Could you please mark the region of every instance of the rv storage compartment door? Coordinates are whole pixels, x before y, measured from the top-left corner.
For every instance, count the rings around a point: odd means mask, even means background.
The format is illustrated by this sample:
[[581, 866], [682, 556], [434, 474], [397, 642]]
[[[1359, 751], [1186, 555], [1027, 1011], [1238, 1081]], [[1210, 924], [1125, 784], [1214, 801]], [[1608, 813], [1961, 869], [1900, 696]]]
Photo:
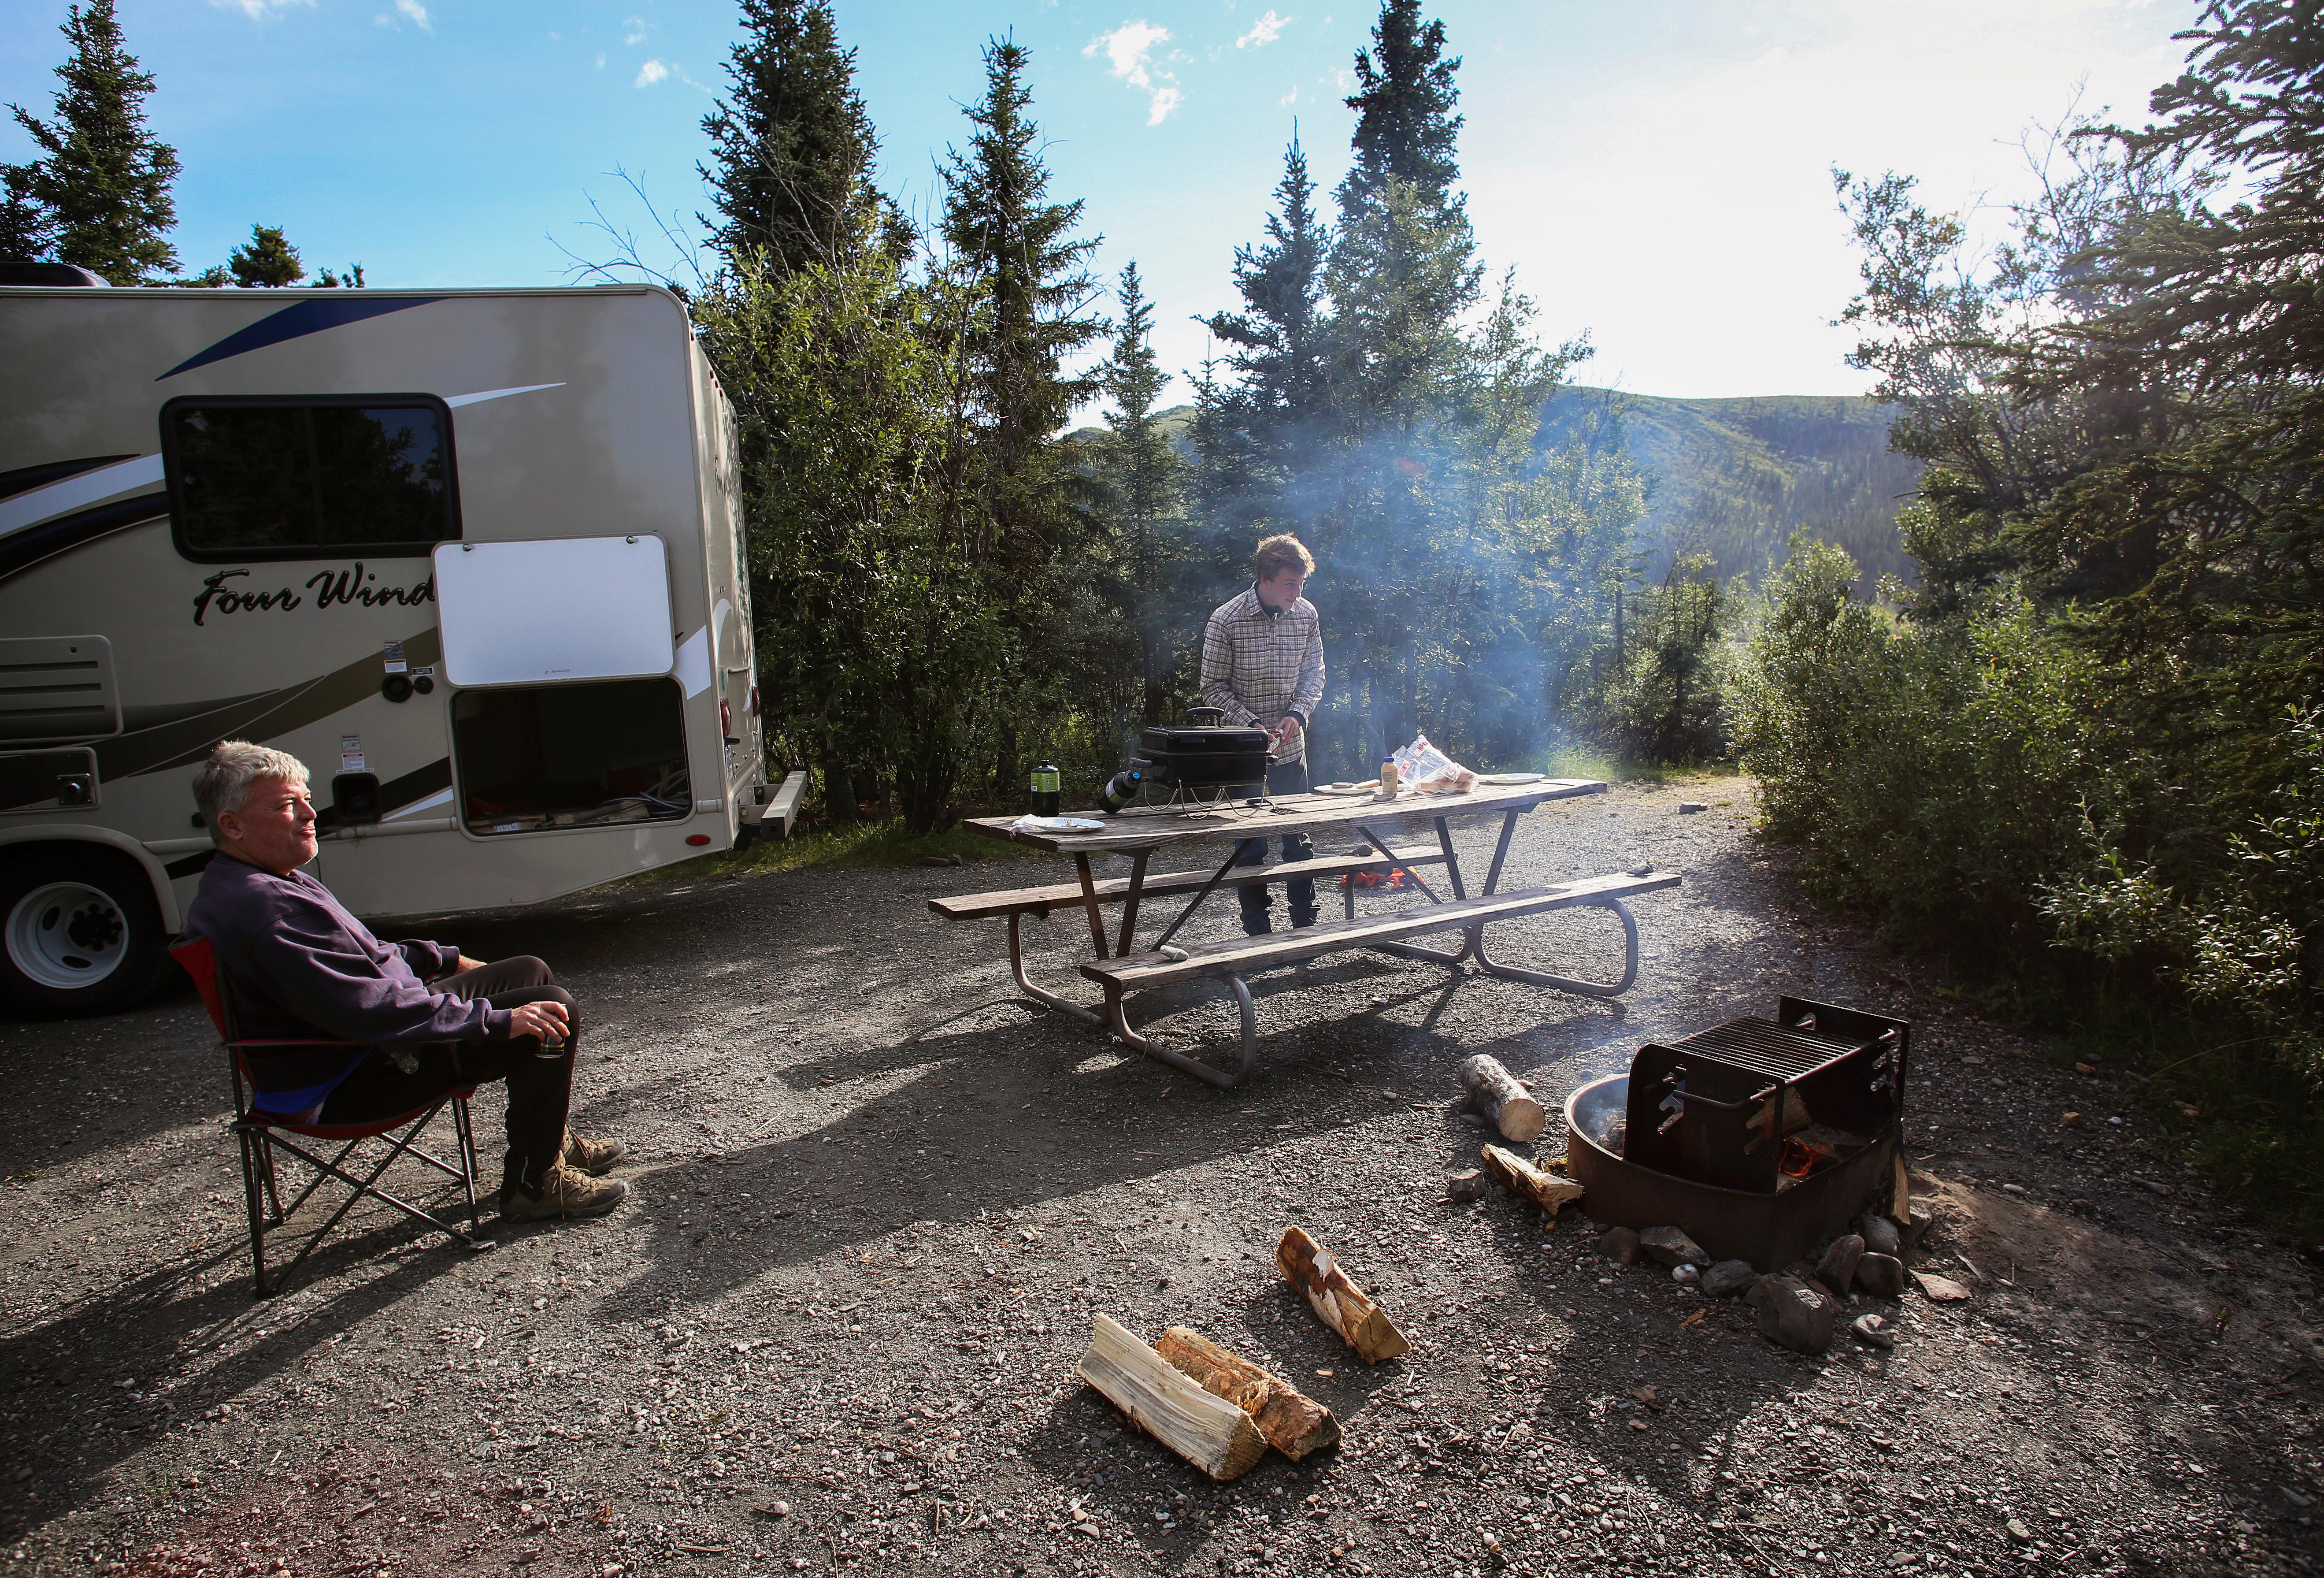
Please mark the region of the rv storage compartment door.
[[672, 619], [664, 543], [654, 535], [442, 544], [433, 553], [446, 676], [456, 687], [667, 676], [673, 668]]
[[0, 639], [0, 749], [115, 735], [121, 728], [119, 701], [108, 640], [99, 636]]

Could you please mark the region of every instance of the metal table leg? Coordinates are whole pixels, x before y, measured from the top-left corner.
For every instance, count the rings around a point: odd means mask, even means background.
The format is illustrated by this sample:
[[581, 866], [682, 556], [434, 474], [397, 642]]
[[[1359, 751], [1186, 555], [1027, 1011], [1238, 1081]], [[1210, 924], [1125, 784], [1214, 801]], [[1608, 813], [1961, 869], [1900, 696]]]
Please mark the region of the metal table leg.
[[[1389, 940], [1370, 945], [1373, 950], [1451, 967], [1459, 965], [1470, 954], [1471, 947], [1470, 933], [1463, 932], [1462, 947], [1450, 953], [1416, 945]], [[1391, 870], [1402, 872], [1434, 905], [1444, 902], [1413, 869], [1395, 858], [1390, 845], [1360, 823], [1356, 828], [1388, 863]], [[1447, 858], [1455, 895], [1461, 896], [1461, 877], [1453, 855], [1445, 817], [1434, 818], [1442, 846]], [[1348, 889], [1349, 918], [1353, 918], [1353, 885]]]
[[1009, 961], [1015, 982], [1021, 992], [1046, 1007], [1063, 1012], [1093, 1025], [1103, 1025], [1103, 1016], [1099, 1010], [1063, 998], [1032, 983], [1028, 977], [1022, 957], [1020, 931], [1021, 913], [1014, 911], [1008, 916]]
[[1620, 920], [1624, 928], [1626, 953], [1624, 971], [1618, 983], [1601, 984], [1503, 964], [1492, 959], [1484, 947], [1481, 926], [1472, 928], [1471, 949], [1480, 969], [1494, 976], [1599, 998], [1614, 998], [1625, 992], [1636, 981], [1639, 959], [1638, 930], [1633, 915], [1620, 900], [1609, 898], [1598, 900], [1590, 907], [1609, 909]]
[[1231, 1073], [1172, 1049], [1158, 1040], [1142, 1035], [1131, 1029], [1127, 1021], [1123, 991], [1117, 985], [1107, 984], [1107, 1010], [1112, 1033], [1124, 1043], [1151, 1057], [1222, 1088], [1233, 1088], [1249, 1076], [1256, 1063], [1255, 1007], [1247, 983], [1238, 975], [1229, 974], [1222, 977], [1236, 997], [1240, 1019], [1240, 1061]]

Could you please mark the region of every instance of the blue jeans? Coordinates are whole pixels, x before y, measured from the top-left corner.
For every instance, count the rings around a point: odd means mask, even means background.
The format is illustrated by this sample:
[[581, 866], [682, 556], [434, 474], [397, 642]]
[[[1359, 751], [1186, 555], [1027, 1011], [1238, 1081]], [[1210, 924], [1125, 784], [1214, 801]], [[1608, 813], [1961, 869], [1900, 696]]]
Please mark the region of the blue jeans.
[[[1272, 885], [1256, 884], [1239, 889], [1243, 928], [1248, 935], [1263, 935], [1271, 931]], [[1299, 876], [1285, 883], [1292, 927], [1300, 927], [1314, 925], [1318, 910], [1313, 879]], [[1310, 786], [1304, 761], [1269, 764], [1264, 793], [1286, 795], [1305, 793]], [[1286, 834], [1281, 840], [1284, 861], [1304, 861], [1313, 857], [1312, 843], [1305, 834]], [[1255, 867], [1265, 863], [1267, 839], [1255, 839], [1236, 863], [1239, 867]], [[1252, 798], [1263, 792], [1260, 785], [1238, 786], [1231, 793], [1238, 799]]]

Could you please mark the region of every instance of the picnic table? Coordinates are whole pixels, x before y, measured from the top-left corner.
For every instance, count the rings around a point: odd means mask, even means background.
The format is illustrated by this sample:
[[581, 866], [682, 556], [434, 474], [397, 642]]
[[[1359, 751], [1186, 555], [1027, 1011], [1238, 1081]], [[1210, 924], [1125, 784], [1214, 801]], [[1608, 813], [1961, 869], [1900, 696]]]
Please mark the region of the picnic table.
[[[1108, 1029], [1127, 1046], [1222, 1087], [1239, 1084], [1256, 1064], [1256, 1016], [1246, 974], [1345, 949], [1373, 949], [1454, 967], [1470, 959], [1498, 977], [1595, 997], [1617, 997], [1637, 979], [1639, 934], [1624, 899], [1679, 885], [1677, 872], [1620, 872], [1505, 893], [1498, 889], [1519, 817], [1543, 804], [1604, 793], [1601, 780], [1545, 779], [1517, 786], [1480, 784], [1465, 794], [1437, 796], [1406, 790], [1393, 801], [1319, 793], [1125, 810], [1088, 833], [1020, 830], [1011, 817], [973, 818], [964, 824], [973, 833], [1072, 857], [1074, 882], [929, 900], [931, 910], [951, 920], [1006, 918], [1010, 969], [1019, 991], [1045, 1006]], [[1398, 873], [1429, 903], [1359, 917], [1356, 881], [1343, 882], [1345, 918], [1279, 932], [1173, 946], [1173, 940], [1219, 887]], [[1621, 920], [1626, 962], [1618, 982], [1595, 983], [1503, 964], [1487, 951], [1484, 928], [1492, 922], [1579, 906], [1609, 909]], [[1241, 1026], [1240, 1063], [1231, 1070], [1213, 1066], [1131, 1029], [1124, 1007], [1128, 993], [1199, 978], [1222, 978], [1238, 1000]], [[1085, 913], [1093, 956], [1079, 969], [1105, 992], [1101, 1010], [1035, 985], [1024, 969], [1020, 929], [1023, 917], [1071, 909]], [[1362, 852], [1247, 868], [1235, 864], [1254, 843], [1298, 833], [1357, 836]], [[1504, 819], [1482, 890], [1470, 895], [1452, 839], [1451, 824], [1495, 815]], [[1176, 846], [1230, 842], [1233, 849], [1215, 869], [1148, 872], [1153, 854]], [[1141, 948], [1138, 930], [1145, 900], [1186, 893], [1191, 901]], [[1090, 857], [1120, 854], [1131, 858], [1129, 877], [1099, 881]], [[1449, 929], [1462, 933], [1460, 948], [1450, 951], [1416, 946], [1409, 938]], [[1449, 899], [1423, 880], [1423, 867], [1441, 867]], [[1120, 905], [1118, 935], [1109, 943], [1104, 909]], [[1394, 838], [1412, 839], [1433, 827], [1434, 842], [1397, 848]]]

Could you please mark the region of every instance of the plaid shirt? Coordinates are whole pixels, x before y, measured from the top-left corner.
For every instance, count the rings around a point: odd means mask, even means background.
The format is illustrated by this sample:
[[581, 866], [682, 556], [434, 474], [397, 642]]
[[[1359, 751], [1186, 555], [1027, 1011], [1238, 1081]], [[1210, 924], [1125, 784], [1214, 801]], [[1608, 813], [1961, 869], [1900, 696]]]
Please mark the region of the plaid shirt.
[[1325, 671], [1318, 612], [1304, 596], [1284, 610], [1269, 610], [1259, 598], [1255, 585], [1214, 610], [1206, 625], [1200, 676], [1202, 704], [1223, 711], [1231, 723], [1272, 729], [1286, 715], [1296, 715], [1302, 727], [1290, 742], [1269, 754], [1272, 761], [1304, 761], [1306, 732], [1324, 691]]

